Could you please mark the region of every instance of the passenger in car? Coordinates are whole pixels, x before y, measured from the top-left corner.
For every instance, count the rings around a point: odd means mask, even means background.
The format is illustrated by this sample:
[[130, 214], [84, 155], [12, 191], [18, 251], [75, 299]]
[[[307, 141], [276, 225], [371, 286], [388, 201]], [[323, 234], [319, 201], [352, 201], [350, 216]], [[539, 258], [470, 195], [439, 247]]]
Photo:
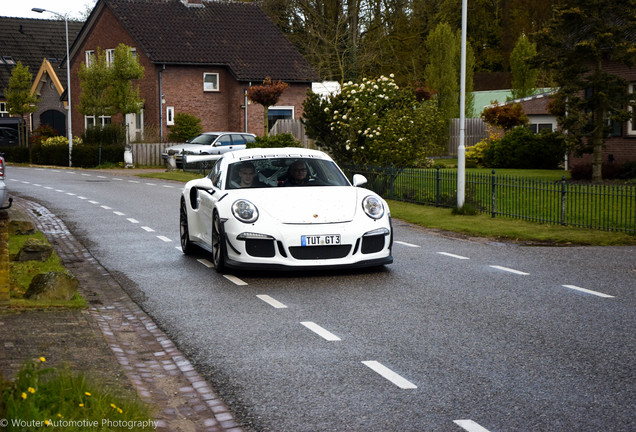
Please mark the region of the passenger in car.
[[252, 162], [242, 162], [239, 167], [239, 179], [240, 177], [239, 187], [244, 188], [251, 188], [264, 187], [265, 185], [257, 179], [257, 175], [255, 167]]

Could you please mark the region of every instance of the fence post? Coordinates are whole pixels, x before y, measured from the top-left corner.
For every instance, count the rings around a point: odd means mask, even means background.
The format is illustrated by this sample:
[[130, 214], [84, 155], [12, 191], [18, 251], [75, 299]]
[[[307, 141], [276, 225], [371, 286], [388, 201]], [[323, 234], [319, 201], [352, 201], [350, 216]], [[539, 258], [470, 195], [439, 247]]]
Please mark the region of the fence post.
[[440, 167], [438, 164], [436, 167], [436, 207], [439, 207], [440, 199]]
[[392, 200], [394, 197], [394, 167], [393, 163], [390, 164], [389, 177], [390, 186], [389, 195]]
[[495, 219], [496, 203], [496, 185], [495, 170], [492, 170], [491, 185], [491, 217]]
[[566, 202], [565, 198], [566, 194], [565, 181], [565, 176], [562, 176], [561, 183], [561, 210], [560, 221], [561, 225], [566, 225], [565, 220], [565, 206]]

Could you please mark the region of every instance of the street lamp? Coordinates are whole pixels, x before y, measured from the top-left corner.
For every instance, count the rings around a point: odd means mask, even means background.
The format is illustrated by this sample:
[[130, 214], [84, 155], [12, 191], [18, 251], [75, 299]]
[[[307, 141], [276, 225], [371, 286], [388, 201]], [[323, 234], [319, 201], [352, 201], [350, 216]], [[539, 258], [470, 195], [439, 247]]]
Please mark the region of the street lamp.
[[64, 19], [65, 23], [66, 39], [66, 56], [67, 78], [67, 94], [68, 102], [67, 125], [67, 132], [69, 144], [69, 167], [72, 166], [72, 162], [71, 158], [72, 154], [72, 122], [71, 99], [71, 87], [70, 68], [69, 47], [68, 24], [68, 20], [66, 16], [56, 12], [49, 10], [41, 8], [32, 8], [32, 11], [39, 13], [48, 12], [53, 14]]

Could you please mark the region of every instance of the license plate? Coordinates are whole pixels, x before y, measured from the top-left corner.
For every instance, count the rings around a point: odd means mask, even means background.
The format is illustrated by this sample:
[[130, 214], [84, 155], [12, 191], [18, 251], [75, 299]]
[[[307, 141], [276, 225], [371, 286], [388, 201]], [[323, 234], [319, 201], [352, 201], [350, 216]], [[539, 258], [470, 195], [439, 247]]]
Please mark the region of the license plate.
[[333, 235], [305, 235], [301, 236], [301, 246], [310, 246], [333, 245], [339, 245], [341, 242], [341, 237], [338, 233]]

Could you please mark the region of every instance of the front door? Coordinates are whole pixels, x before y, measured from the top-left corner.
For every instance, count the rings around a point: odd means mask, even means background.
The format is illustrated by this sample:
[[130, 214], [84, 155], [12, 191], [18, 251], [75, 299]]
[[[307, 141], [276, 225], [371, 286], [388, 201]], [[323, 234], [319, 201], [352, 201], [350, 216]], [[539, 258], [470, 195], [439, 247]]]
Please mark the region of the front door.
[[143, 137], [143, 109], [138, 113], [132, 113], [126, 114], [126, 118], [127, 140], [128, 143], [141, 141]]

